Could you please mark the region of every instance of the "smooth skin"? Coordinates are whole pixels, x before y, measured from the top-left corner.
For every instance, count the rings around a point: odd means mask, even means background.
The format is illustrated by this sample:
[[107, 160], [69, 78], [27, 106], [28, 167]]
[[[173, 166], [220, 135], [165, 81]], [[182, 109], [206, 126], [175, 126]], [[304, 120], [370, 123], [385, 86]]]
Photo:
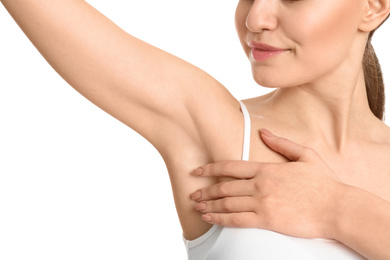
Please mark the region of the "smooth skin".
[[[236, 16], [237, 30], [252, 67], [254, 78], [259, 84], [280, 88], [269, 95], [247, 101], [253, 125], [252, 132], [265, 127], [288, 139], [276, 137], [268, 131], [263, 130], [260, 138], [252, 136], [251, 160], [268, 163], [222, 162], [205, 166], [192, 172], [196, 176], [217, 176], [234, 177], [241, 180], [220, 183], [196, 192], [191, 195], [198, 203], [195, 208], [204, 214], [203, 219], [211, 223], [237, 227], [254, 227], [268, 229], [294, 236], [310, 238], [314, 237], [333, 238], [349, 246], [369, 259], [390, 259], [390, 214], [389, 129], [371, 114], [367, 103], [361, 61], [365, 43], [366, 32], [378, 26], [389, 14], [389, 1], [322, 1], [290, 1], [298, 11], [292, 15], [273, 1], [240, 1]], [[277, 47], [290, 49], [283, 58], [275, 59], [274, 63], [259, 63], [254, 60], [245, 42], [255, 37], [260, 41], [265, 39], [269, 42], [280, 42]], [[289, 84], [293, 84], [298, 87], [291, 88]], [[317, 12], [312, 12], [317, 4]], [[340, 25], [340, 19], [346, 22]], [[270, 150], [264, 149], [266, 145]]]
[[200, 165], [221, 160], [238, 160], [241, 156], [241, 142], [243, 134], [243, 120], [238, 101], [216, 80], [198, 68], [176, 57], [150, 45], [126, 33], [86, 2], [81, 0], [1, 0], [3, 4], [36, 47], [55, 70], [74, 88], [92, 102], [139, 133], [155, 146], [164, 159], [170, 176], [176, 207], [185, 237], [193, 239], [205, 233], [211, 225], [203, 221], [200, 213], [195, 210], [195, 204], [189, 197], [194, 190], [216, 183], [217, 179], [207, 180], [199, 180], [190, 175], [191, 171]]
[[358, 187], [343, 183], [324, 160], [313, 150], [272, 134], [268, 130], [262, 129], [260, 134], [263, 141], [269, 148], [288, 159], [289, 163], [268, 163], [237, 161], [223, 161], [203, 166], [193, 171], [192, 175], [200, 177], [228, 177], [238, 179], [233, 181], [221, 182], [193, 193], [190, 198], [198, 202], [196, 209], [205, 214], [201, 217], [206, 221], [213, 224], [224, 226], [242, 228], [258, 228], [270, 230], [301, 238], [325, 238], [337, 240], [345, 244], [369, 259], [389, 259], [390, 255], [388, 248], [390, 237], [390, 202]]
[[[197, 178], [190, 173], [200, 165], [223, 160], [239, 160], [241, 156], [243, 131], [243, 120], [237, 100], [218, 82], [206, 73], [182, 60], [139, 40], [123, 31], [83, 0], [1, 0], [3, 4], [44, 57], [69, 84], [91, 101], [139, 133], [154, 145], [163, 157], [169, 171], [175, 201], [180, 221], [186, 238], [193, 239], [205, 233], [212, 226], [201, 218], [202, 213], [195, 209], [196, 203], [189, 198], [192, 192], [220, 182], [220, 178]], [[296, 142], [317, 150], [338, 176], [343, 182], [352, 184], [390, 201], [390, 193], [383, 187], [389, 187], [390, 181], [388, 158], [390, 151], [390, 130], [370, 113], [365, 95], [361, 64], [361, 59], [368, 32], [374, 29], [385, 19], [389, 12], [389, 0], [342, 0], [321, 1], [317, 0], [294, 1], [274, 0], [242, 0], [238, 3], [236, 16], [238, 35], [251, 62], [255, 80], [263, 86], [280, 88], [269, 95], [245, 101], [252, 117], [252, 131], [267, 128]], [[262, 63], [256, 62], [250, 55], [247, 40], [254, 40], [278, 47], [289, 48], [288, 52]], [[278, 163], [287, 161], [284, 157], [270, 150], [260, 139], [252, 137], [251, 143], [252, 147], [251, 160]], [[376, 179], [370, 178], [372, 172], [378, 173]], [[364, 153], [355, 147], [364, 148]], [[337, 15], [344, 19], [333, 19]]]

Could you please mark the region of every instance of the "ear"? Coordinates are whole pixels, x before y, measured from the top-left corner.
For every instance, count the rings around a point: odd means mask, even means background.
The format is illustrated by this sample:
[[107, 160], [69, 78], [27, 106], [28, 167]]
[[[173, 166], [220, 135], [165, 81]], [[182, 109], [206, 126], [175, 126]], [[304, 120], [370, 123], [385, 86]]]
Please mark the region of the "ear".
[[362, 22], [359, 28], [362, 31], [366, 32], [370, 32], [376, 29], [386, 20], [389, 15], [390, 11], [390, 0], [363, 0], [366, 2], [366, 6]]

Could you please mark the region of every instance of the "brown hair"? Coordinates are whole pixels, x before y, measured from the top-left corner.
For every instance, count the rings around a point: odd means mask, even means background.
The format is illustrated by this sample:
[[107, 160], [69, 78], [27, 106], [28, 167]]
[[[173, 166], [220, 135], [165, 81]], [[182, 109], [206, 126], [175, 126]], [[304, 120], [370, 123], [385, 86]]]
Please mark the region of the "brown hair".
[[[384, 84], [381, 67], [380, 66], [379, 61], [376, 55], [373, 47], [371, 43], [371, 40], [375, 30], [370, 32], [366, 46], [363, 58], [363, 66], [366, 89], [369, 106], [374, 115], [381, 120], [384, 120], [385, 100], [385, 95]], [[386, 21], [388, 17], [384, 20]]]
[[385, 96], [384, 87], [384, 83], [381, 68], [377, 57], [373, 47], [371, 43], [371, 38], [374, 32], [371, 32], [369, 38], [367, 42], [366, 47], [363, 58], [363, 66], [365, 82], [367, 95], [369, 106], [374, 115], [381, 120], [385, 119], [384, 118]]

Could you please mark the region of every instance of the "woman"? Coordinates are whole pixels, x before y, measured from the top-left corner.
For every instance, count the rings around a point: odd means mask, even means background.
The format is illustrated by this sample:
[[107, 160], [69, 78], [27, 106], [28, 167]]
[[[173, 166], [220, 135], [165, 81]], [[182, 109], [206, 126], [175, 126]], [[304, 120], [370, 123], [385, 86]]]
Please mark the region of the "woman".
[[[219, 83], [201, 71], [180, 60], [143, 43], [119, 30], [85, 3], [53, 1], [24, 2], [20, 6], [17, 1], [2, 1], [30, 38], [51, 64], [73, 87], [99, 106], [140, 133], [154, 145], [163, 157], [170, 173], [175, 200], [185, 237], [191, 240], [198, 237], [210, 229], [210, 225], [202, 221], [189, 197], [193, 191], [217, 183], [216, 179], [190, 177], [190, 172], [198, 166], [209, 162], [240, 159], [244, 128], [239, 104]], [[377, 133], [382, 133], [376, 141], [382, 145], [388, 136], [388, 130], [369, 111], [364, 94], [364, 82], [358, 65], [362, 55], [369, 31], [375, 29], [388, 15], [388, 3], [381, 5], [347, 1], [340, 6], [331, 1], [327, 3], [314, 2], [250, 1], [240, 1], [237, 10], [238, 31], [244, 47], [251, 60], [256, 81], [266, 86], [280, 88], [275, 93], [246, 102], [252, 116], [261, 116], [252, 121], [252, 130], [266, 127], [317, 150], [334, 169], [336, 173], [353, 171], [337, 171], [347, 167], [346, 162], [341, 161], [340, 150], [349, 155], [356, 140], [367, 140], [346, 130], [364, 124]], [[270, 152], [260, 140], [252, 135], [252, 141], [251, 160], [275, 162], [285, 161], [279, 156]], [[369, 165], [362, 165], [356, 170], [371, 169], [379, 163], [375, 161]], [[375, 195], [386, 197], [385, 190], [371, 190]], [[349, 112], [353, 115], [359, 114], [359, 120], [349, 122]], [[326, 50], [330, 46], [335, 46], [330, 52], [318, 53], [318, 48]], [[374, 145], [368, 147], [373, 154], [380, 148]], [[343, 18], [341, 25], [339, 20], [334, 21], [335, 14]], [[309, 23], [306, 27], [299, 23], [300, 19]], [[318, 115], [322, 116], [322, 123], [315, 120]], [[381, 176], [380, 183], [385, 183], [386, 176]], [[361, 158], [362, 154], [357, 154], [354, 159]], [[128, 74], [128, 68], [132, 68], [133, 73]], [[260, 12], [265, 19], [258, 19]], [[338, 87], [342, 78], [343, 88]], [[357, 12], [350, 12], [351, 8]]]

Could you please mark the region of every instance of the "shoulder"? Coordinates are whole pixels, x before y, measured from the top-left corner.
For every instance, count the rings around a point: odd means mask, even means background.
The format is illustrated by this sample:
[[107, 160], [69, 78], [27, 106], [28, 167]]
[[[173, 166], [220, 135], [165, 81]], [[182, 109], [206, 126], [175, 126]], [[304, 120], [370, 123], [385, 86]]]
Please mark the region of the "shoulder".
[[384, 149], [390, 149], [390, 127], [383, 122], [379, 120], [376, 120], [378, 121], [373, 123], [371, 128], [366, 130], [365, 132], [367, 136], [366, 136], [371, 142], [380, 146]]

